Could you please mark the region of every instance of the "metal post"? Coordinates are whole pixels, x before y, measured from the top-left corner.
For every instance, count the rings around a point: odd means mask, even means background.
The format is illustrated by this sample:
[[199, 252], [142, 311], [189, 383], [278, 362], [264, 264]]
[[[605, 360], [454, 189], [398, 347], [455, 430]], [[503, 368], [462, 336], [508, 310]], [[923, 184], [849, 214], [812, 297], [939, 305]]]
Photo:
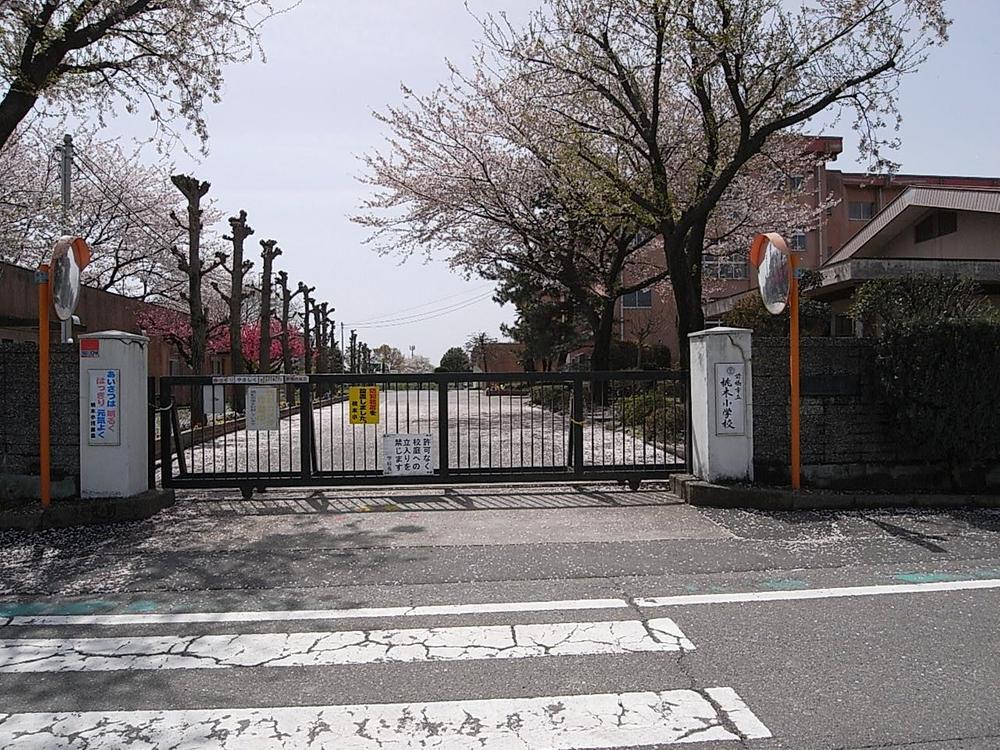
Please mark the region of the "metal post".
[[160, 441], [161, 486], [165, 488], [170, 486], [170, 479], [172, 475], [172, 468], [173, 460], [171, 448], [171, 429], [172, 425], [171, 418], [171, 389], [169, 385], [161, 388], [159, 393]]
[[448, 380], [442, 379], [438, 384], [438, 421], [439, 439], [438, 444], [439, 466], [439, 476], [446, 479], [449, 475], [449, 445], [448, 422]]
[[583, 390], [583, 373], [578, 373], [574, 375], [572, 399], [572, 413], [570, 435], [572, 450], [572, 466], [575, 476], [582, 476], [584, 465], [583, 442], [583, 419], [584, 413]]
[[791, 487], [796, 490], [800, 489], [800, 468], [801, 464], [800, 447], [800, 382], [798, 283], [796, 271], [798, 258], [794, 252], [788, 254], [789, 266], [789, 304], [790, 326], [790, 397]]
[[50, 421], [49, 380], [50, 375], [49, 350], [49, 307], [50, 301], [49, 288], [49, 264], [41, 263], [38, 268], [36, 279], [38, 290], [39, 320], [38, 346], [39, 358], [39, 452], [40, 474], [40, 497], [43, 508], [48, 508], [51, 502], [50, 469]]
[[157, 378], [150, 376], [147, 381], [147, 490], [155, 490], [155, 427], [157, 396]]
[[301, 478], [310, 479], [312, 472], [312, 445], [313, 441], [312, 428], [312, 408], [311, 383], [307, 382], [300, 385], [300, 458]]
[[[73, 153], [72, 135], [65, 134], [62, 146], [57, 148], [61, 153], [60, 171], [61, 175], [61, 225], [63, 234], [67, 235], [71, 232], [69, 215], [71, 198], [71, 184]], [[73, 328], [72, 316], [66, 320], [60, 322], [61, 343], [67, 343], [72, 341], [73, 333]]]

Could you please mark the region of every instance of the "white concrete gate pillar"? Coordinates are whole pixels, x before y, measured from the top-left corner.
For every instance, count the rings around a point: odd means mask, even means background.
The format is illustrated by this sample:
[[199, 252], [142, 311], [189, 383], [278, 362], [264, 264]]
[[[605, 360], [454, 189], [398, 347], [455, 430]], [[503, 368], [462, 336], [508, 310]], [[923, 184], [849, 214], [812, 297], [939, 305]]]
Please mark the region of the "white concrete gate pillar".
[[107, 331], [79, 335], [80, 357], [80, 441], [81, 497], [129, 497], [146, 491], [148, 482], [147, 405], [148, 337], [119, 331]]
[[689, 334], [691, 391], [692, 471], [697, 477], [710, 482], [753, 482], [753, 433], [752, 398], [751, 330], [721, 327]]

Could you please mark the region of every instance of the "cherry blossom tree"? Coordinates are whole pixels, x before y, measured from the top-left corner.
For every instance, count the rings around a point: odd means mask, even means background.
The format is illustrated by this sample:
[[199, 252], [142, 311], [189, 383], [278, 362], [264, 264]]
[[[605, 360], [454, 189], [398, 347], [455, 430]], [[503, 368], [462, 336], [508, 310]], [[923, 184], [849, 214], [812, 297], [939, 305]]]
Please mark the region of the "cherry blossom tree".
[[271, 362], [281, 361], [283, 356], [283, 342], [287, 334], [289, 358], [299, 358], [304, 356], [305, 350], [303, 333], [298, 327], [290, 326], [286, 329], [282, 326], [281, 321], [272, 318], [269, 342], [270, 346], [269, 356], [265, 360], [261, 356], [261, 343], [262, 339], [259, 320], [243, 325], [241, 331], [243, 354], [247, 361], [259, 372], [263, 372], [262, 367], [266, 365], [269, 369]]
[[[173, 190], [165, 164], [145, 164], [136, 154], [125, 151], [119, 144], [98, 139], [91, 131], [76, 132], [76, 165], [69, 215], [70, 230], [85, 237], [94, 251], [92, 261], [83, 271], [84, 284], [151, 302], [175, 298], [184, 280], [170, 254], [170, 247], [182, 238], [183, 231], [169, 219], [169, 212], [182, 206], [180, 196]], [[38, 127], [21, 129], [0, 153], [0, 260], [33, 267], [51, 254], [53, 240], [63, 233], [58, 175], [53, 160], [53, 146], [63, 138], [61, 132]], [[209, 207], [207, 222], [214, 221], [214, 214]]]
[[7, 144], [21, 122], [36, 108], [44, 113], [63, 112], [100, 119], [120, 108], [132, 113], [145, 108], [161, 134], [176, 135], [175, 122], [184, 121], [204, 143], [207, 133], [203, 112], [204, 102], [219, 102], [225, 66], [263, 56], [259, 35], [260, 25], [276, 12], [269, 0], [6, 0], [0, 4], [0, 150]]
[[[244, 258], [244, 245], [246, 238], [254, 233], [253, 228], [247, 224], [247, 211], [241, 210], [238, 215], [229, 218], [230, 234], [222, 237], [231, 243], [231, 266], [226, 266], [225, 261], [219, 267], [229, 275], [228, 290], [224, 291], [219, 284], [213, 282], [212, 286], [226, 305], [228, 313], [227, 318], [230, 345], [229, 350], [232, 374], [242, 374], [244, 370], [244, 358], [242, 350], [243, 304], [249, 293], [244, 281], [246, 275], [253, 266], [253, 261]], [[241, 404], [237, 403], [237, 411], [241, 410]], [[239, 397], [243, 394], [237, 394], [239, 402]]]
[[898, 125], [898, 87], [902, 76], [919, 68], [931, 47], [945, 42], [949, 23], [940, 0], [564, 0], [548, 0], [524, 28], [514, 28], [503, 16], [484, 20], [485, 43], [476, 70], [500, 79], [512, 95], [526, 101], [544, 122], [554, 150], [591, 173], [603, 185], [606, 201], [616, 210], [626, 207], [659, 237], [677, 306], [680, 338], [703, 325], [701, 267], [707, 239], [721, 207], [748, 173], [763, 174], [770, 150], [787, 150], [790, 138], [826, 113], [851, 115], [873, 167], [890, 166], [885, 154], [895, 143], [894, 125]]
[[[608, 368], [617, 301], [624, 295], [655, 286], [672, 274], [663, 257], [663, 240], [649, 220], [619, 196], [602, 175], [580, 160], [574, 145], [553, 136], [564, 125], [515, 78], [498, 78], [482, 54], [468, 77], [453, 69], [451, 81], [424, 97], [404, 89], [404, 103], [378, 116], [391, 132], [388, 150], [367, 156], [365, 181], [376, 190], [355, 220], [371, 230], [370, 242], [382, 253], [444, 253], [454, 268], [498, 282], [510, 292], [517, 283], [525, 287], [509, 298], [525, 298], [534, 290], [543, 289], [554, 298], [564, 298], [589, 331], [593, 345], [591, 366], [599, 371]], [[775, 138], [761, 156], [733, 182], [704, 229], [704, 251], [722, 255], [744, 250], [755, 231], [810, 227], [819, 210], [784, 190], [785, 173], [806, 174], [816, 163], [803, 138]]]

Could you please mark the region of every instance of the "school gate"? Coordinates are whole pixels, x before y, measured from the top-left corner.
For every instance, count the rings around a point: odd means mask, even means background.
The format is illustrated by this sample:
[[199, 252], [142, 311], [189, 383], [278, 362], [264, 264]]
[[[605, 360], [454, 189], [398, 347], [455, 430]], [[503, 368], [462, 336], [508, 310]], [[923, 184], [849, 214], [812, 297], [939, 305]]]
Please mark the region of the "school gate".
[[623, 372], [249, 375], [165, 377], [149, 381], [156, 394], [150, 409], [150, 471], [152, 479], [154, 453], [159, 455], [162, 486], [169, 488], [239, 488], [246, 498], [267, 487], [593, 480], [618, 480], [636, 488], [640, 481], [686, 471], [689, 451], [689, 376], [683, 371]]

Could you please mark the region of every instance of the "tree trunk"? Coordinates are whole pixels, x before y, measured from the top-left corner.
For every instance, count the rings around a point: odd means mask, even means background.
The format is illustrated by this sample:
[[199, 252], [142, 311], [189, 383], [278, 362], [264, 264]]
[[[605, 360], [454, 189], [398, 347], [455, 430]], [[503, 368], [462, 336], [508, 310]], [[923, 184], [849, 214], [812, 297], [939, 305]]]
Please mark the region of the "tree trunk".
[[[246, 224], [247, 213], [241, 210], [238, 216], [229, 218], [232, 234], [223, 238], [232, 241], [233, 250], [231, 261], [232, 265], [229, 301], [229, 331], [231, 368], [233, 376], [243, 374], [245, 369], [242, 348], [242, 304], [244, 297], [244, 277], [249, 265], [244, 263], [244, 242], [246, 237], [253, 234], [253, 229]], [[245, 389], [235, 388], [235, 410], [241, 414], [245, 408]]]
[[272, 281], [272, 268], [274, 258], [281, 254], [280, 248], [276, 247], [276, 240], [261, 240], [263, 265], [261, 290], [260, 329], [260, 361], [259, 372], [266, 374], [270, 374], [271, 325]]
[[662, 232], [664, 249], [677, 309], [677, 333], [681, 367], [686, 370], [689, 366], [690, 353], [688, 343], [688, 334], [704, 329], [704, 315], [702, 304], [701, 254], [704, 247], [705, 225], [697, 225], [683, 239]]
[[[184, 175], [174, 175], [170, 179], [187, 200], [188, 223], [187, 227], [189, 247], [187, 257], [174, 248], [180, 267], [188, 276], [188, 301], [190, 313], [191, 337], [191, 366], [195, 375], [204, 375], [206, 369], [207, 331], [208, 327], [207, 312], [203, 303], [201, 289], [205, 267], [201, 259], [200, 248], [201, 232], [202, 228], [200, 202], [211, 186], [208, 182], [201, 182], [192, 176]], [[203, 424], [205, 415], [201, 388], [195, 388], [191, 406], [192, 424]]]
[[15, 81], [0, 103], [0, 150], [4, 147], [19, 125], [30, 112], [37, 100], [38, 96], [17, 90], [18, 82]]
[[304, 292], [303, 329], [304, 357], [304, 370], [305, 374], [309, 374], [312, 370], [312, 356], [313, 352], [312, 348], [310, 319], [312, 315], [313, 300], [309, 295], [311, 290], [307, 289]]
[[609, 369], [610, 363], [610, 349], [613, 336], [615, 304], [617, 300], [604, 300], [599, 310], [592, 320], [594, 341], [591, 359], [591, 371], [600, 371]]

